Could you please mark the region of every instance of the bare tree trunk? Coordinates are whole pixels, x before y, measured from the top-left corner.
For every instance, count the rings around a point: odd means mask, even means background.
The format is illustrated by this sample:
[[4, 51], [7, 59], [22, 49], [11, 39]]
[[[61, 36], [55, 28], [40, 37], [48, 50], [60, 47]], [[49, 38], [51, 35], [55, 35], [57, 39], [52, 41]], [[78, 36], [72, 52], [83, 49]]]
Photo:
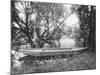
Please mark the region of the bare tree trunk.
[[36, 48], [36, 47], [29, 34], [27, 34], [29, 44], [31, 45], [31, 48]]
[[35, 44], [34, 43], [30, 38], [29, 40], [28, 40], [31, 46], [31, 48], [36, 48]]

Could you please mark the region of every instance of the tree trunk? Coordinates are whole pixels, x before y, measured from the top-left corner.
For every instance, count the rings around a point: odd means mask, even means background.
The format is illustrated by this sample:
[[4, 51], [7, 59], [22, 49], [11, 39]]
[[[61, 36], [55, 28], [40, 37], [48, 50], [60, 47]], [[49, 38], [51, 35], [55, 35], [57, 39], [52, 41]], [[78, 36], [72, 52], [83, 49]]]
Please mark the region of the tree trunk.
[[36, 47], [29, 34], [27, 34], [29, 44], [31, 45], [31, 48], [36, 48]]
[[29, 40], [28, 40], [31, 46], [31, 48], [36, 48], [35, 44], [34, 43], [30, 38]]

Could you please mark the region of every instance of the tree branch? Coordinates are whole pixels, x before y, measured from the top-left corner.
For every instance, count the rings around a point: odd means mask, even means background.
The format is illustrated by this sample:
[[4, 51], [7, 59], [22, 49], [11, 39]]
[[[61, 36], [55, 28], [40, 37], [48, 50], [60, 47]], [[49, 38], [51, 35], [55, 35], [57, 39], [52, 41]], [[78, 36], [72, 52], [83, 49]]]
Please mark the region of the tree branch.
[[16, 27], [12, 27], [12, 29], [16, 29], [22, 31], [25, 35], [26, 33], [27, 32], [21, 29]]

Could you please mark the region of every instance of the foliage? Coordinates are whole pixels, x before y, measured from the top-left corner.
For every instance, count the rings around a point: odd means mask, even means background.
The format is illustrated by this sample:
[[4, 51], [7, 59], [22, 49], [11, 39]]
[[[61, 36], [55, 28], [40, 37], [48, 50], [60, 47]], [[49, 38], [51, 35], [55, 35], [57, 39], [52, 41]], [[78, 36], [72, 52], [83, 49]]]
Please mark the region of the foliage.
[[[18, 42], [19, 39], [19, 44], [20, 42], [22, 46], [22, 44], [20, 40], [22, 38], [23, 38], [25, 43], [29, 43], [30, 44], [32, 48], [41, 48], [43, 47], [45, 43], [52, 44], [51, 40], [56, 40], [60, 39], [62, 35], [62, 31], [60, 26], [64, 24], [64, 22], [68, 16], [72, 14], [70, 13], [74, 13], [73, 12], [65, 14], [65, 12], [68, 10], [65, 10], [62, 4], [50, 3], [35, 2], [31, 2], [23, 1], [24, 2], [18, 1], [12, 1], [11, 11], [12, 15], [11, 16], [12, 20], [11, 23], [12, 41], [15, 41], [15, 37], [16, 38]], [[21, 36], [18, 36], [19, 35]]]
[[78, 10], [81, 22], [80, 29], [81, 30], [80, 33], [80, 39], [81, 37], [84, 41], [84, 44], [83, 42], [84, 46], [86, 46], [90, 47], [95, 48], [95, 44], [97, 43], [95, 43], [96, 39], [96, 7], [94, 6], [88, 6], [84, 5], [86, 6], [82, 5], [81, 5]]
[[[94, 6], [75, 5], [72, 5], [71, 10], [72, 11], [70, 11], [64, 7], [64, 4], [50, 3], [36, 2], [30, 1], [11, 1], [11, 37], [12, 45], [15, 46], [19, 45], [20, 46], [24, 44], [26, 44], [24, 45], [30, 44], [31, 48], [40, 48], [44, 47], [45, 43], [50, 44], [48, 45], [53, 45], [54, 42], [60, 40], [60, 38], [64, 35], [66, 35], [68, 37], [75, 39], [75, 40], [79, 45], [84, 46], [95, 47], [95, 30], [96, 26], [95, 25], [96, 7]], [[65, 22], [68, 17], [75, 12], [76, 12], [78, 17], [79, 17], [80, 21], [80, 25], [79, 28], [81, 29], [78, 29], [74, 27], [74, 32], [72, 28], [73, 27], [68, 26], [67, 27]], [[63, 29], [66, 28], [68, 29]]]

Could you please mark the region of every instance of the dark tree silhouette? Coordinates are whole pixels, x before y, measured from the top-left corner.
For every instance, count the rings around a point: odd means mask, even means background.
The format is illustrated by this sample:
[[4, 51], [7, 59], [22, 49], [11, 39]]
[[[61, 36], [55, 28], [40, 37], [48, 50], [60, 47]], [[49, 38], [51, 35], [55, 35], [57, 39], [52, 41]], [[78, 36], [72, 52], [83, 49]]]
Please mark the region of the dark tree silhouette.
[[89, 46], [87, 47], [94, 48], [95, 50], [96, 40], [96, 7], [94, 6], [81, 5], [78, 10], [80, 17], [81, 23], [81, 27], [80, 25], [81, 29], [81, 33], [80, 34], [82, 35], [79, 37], [84, 39], [84, 46]]

